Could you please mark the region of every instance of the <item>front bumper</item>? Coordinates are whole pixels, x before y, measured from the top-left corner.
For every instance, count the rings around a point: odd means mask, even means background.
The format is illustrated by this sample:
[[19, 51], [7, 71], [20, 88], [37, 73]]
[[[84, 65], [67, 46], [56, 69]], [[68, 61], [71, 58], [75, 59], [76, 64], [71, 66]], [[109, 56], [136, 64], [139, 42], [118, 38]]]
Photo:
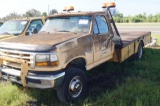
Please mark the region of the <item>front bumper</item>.
[[[52, 72], [46, 73], [38, 73], [28, 72], [27, 76], [25, 78], [26, 82], [26, 86], [28, 87], [37, 88], [43, 89], [56, 87], [62, 84], [62, 82], [64, 78], [65, 72], [61, 72], [63, 71], [56, 73]], [[22, 84], [21, 75], [21, 71], [17, 69], [5, 68], [1, 68], [0, 73], [1, 77], [7, 80], [21, 84]]]

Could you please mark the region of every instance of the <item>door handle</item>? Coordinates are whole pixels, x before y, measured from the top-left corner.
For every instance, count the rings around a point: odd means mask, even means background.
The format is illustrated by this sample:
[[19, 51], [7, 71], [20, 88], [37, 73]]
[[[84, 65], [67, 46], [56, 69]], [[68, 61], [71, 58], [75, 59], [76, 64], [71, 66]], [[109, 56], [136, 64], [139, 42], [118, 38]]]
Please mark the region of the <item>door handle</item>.
[[109, 40], [110, 40], [115, 36], [112, 35], [111, 34], [103, 44], [104, 46], [108, 46]]
[[110, 35], [107, 40], [111, 40], [114, 36], [115, 35]]

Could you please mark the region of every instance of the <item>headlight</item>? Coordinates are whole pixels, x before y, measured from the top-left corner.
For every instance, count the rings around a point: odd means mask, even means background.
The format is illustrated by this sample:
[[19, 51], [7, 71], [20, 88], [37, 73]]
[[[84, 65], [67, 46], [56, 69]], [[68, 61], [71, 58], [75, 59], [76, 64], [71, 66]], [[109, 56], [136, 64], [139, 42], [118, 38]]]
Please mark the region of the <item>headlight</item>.
[[56, 54], [51, 54], [50, 57], [50, 61], [53, 62], [58, 60], [58, 58]]
[[49, 62], [50, 60], [50, 55], [41, 54], [37, 54], [39, 55], [36, 55], [36, 62]]
[[37, 54], [36, 56], [35, 63], [36, 61], [36, 66], [54, 66], [58, 65], [58, 59], [57, 54]]

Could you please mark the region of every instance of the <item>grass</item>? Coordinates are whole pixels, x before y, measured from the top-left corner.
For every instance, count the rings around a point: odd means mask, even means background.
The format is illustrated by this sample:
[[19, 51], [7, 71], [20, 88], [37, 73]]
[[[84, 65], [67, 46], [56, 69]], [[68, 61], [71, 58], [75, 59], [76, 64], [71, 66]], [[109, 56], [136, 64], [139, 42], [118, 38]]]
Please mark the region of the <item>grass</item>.
[[46, 90], [32, 89], [23, 89], [23, 87], [15, 84], [13, 86], [10, 82], [2, 81], [0, 84], [0, 106], [19, 106], [23, 105], [40, 106], [54, 106], [58, 105], [59, 106], [70, 105], [77, 106], [75, 105], [84, 106], [159, 106], [160, 104], [160, 54], [160, 50], [158, 49], [147, 49], [147, 48], [143, 51], [145, 52], [143, 57], [141, 61], [133, 61], [132, 59], [128, 59], [122, 63], [121, 64], [117, 63], [105, 63], [93, 69], [89, 72], [87, 72], [88, 87], [85, 98], [81, 100], [76, 103], [70, 104], [65, 104], [60, 102], [57, 98], [55, 90], [51, 89]]
[[0, 106], [6, 106], [11, 105], [15, 106], [19, 105], [20, 106], [26, 104], [27, 101], [33, 99], [27, 95], [26, 92], [22, 92], [24, 91], [19, 89], [21, 88], [16, 87], [18, 86], [12, 85], [12, 84], [8, 82], [4, 82], [2, 81], [0, 85]]
[[160, 34], [152, 34], [151, 36], [158, 39], [158, 45], [160, 45]]

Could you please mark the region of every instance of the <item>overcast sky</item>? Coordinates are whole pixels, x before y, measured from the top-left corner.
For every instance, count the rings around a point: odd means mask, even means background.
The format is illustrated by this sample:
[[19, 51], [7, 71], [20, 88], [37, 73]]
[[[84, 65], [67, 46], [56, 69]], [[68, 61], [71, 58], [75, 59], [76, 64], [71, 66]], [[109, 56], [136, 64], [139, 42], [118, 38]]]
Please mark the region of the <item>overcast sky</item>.
[[[28, 10], [33, 8], [38, 10], [42, 12], [48, 12], [48, 6], [49, 4], [49, 9], [56, 9], [59, 11], [57, 12], [62, 12], [64, 6], [68, 6], [72, 5], [75, 7], [75, 11], [101, 11], [102, 9], [101, 7], [103, 2], [110, 1], [115, 1], [113, 0], [1, 0], [0, 7], [0, 16], [1, 18], [12, 12], [17, 12], [18, 14], [22, 14], [26, 12]], [[160, 13], [160, 0], [122, 0], [115, 0], [117, 6], [116, 9], [117, 9], [122, 13], [125, 15], [133, 15], [141, 13], [153, 14]]]

